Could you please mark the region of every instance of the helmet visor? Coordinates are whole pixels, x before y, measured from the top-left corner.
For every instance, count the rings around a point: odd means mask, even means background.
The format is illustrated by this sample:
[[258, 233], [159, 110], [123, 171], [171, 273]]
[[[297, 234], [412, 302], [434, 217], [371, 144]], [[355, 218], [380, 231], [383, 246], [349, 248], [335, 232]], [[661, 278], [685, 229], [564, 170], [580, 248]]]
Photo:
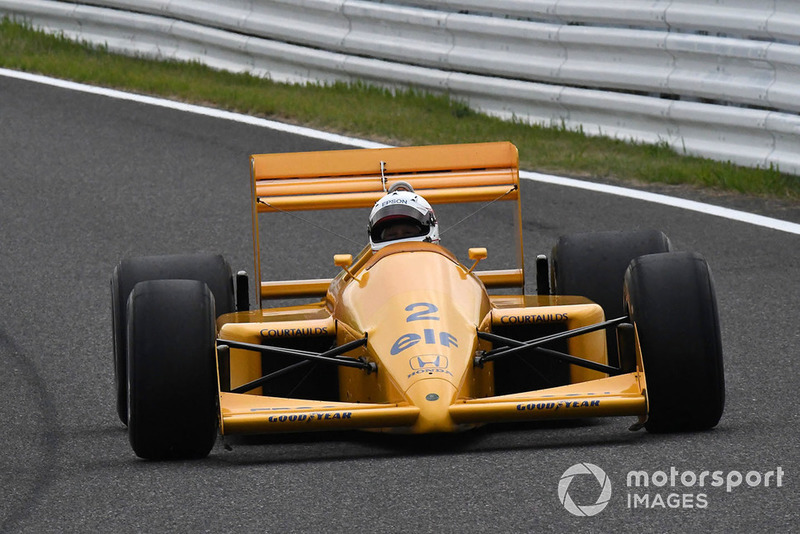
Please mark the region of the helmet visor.
[[370, 234], [373, 242], [378, 243], [406, 238], [424, 236], [428, 234], [430, 228], [424, 215], [415, 210], [403, 205], [390, 205], [381, 209], [374, 217], [375, 221], [370, 228]]

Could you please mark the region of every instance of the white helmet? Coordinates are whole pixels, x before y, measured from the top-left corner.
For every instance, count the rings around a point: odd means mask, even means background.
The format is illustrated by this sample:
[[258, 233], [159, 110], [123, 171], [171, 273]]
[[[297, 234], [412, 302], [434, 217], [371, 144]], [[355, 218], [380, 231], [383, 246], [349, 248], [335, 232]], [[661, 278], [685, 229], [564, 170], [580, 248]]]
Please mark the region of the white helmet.
[[439, 237], [438, 226], [433, 209], [425, 199], [414, 192], [412, 187], [404, 182], [397, 182], [391, 187], [386, 195], [376, 202], [370, 214], [368, 229], [371, 247], [376, 251], [391, 243], [419, 241], [438, 243]]

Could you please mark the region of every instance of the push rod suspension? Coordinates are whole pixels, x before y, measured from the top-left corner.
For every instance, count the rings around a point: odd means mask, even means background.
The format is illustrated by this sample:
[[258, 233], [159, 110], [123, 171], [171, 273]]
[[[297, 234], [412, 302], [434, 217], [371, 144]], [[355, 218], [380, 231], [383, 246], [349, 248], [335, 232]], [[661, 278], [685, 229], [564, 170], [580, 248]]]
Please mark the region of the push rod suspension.
[[244, 393], [261, 386], [272, 380], [297, 369], [303, 368], [313, 364], [313, 361], [305, 360], [293, 364], [283, 368], [257, 379], [237, 387], [231, 390], [231, 393]]
[[341, 355], [344, 353], [364, 345], [367, 343], [367, 336], [333, 348], [323, 353], [317, 353], [288, 348], [248, 343], [231, 340], [217, 339], [217, 345], [226, 345], [232, 348], [255, 351], [264, 354], [272, 354], [285, 355], [306, 360], [361, 369], [371, 372], [375, 371], [377, 367], [375, 363]]
[[529, 350], [548, 355], [564, 361], [590, 369], [611, 374], [620, 372], [618, 368], [598, 363], [550, 349], [542, 348], [545, 344], [612, 327], [630, 319], [626, 316], [599, 323], [562, 332], [523, 342], [488, 332], [477, 331], [478, 337], [494, 343], [501, 343], [507, 346], [493, 350], [475, 358], [475, 364], [480, 366], [489, 361], [495, 360]]

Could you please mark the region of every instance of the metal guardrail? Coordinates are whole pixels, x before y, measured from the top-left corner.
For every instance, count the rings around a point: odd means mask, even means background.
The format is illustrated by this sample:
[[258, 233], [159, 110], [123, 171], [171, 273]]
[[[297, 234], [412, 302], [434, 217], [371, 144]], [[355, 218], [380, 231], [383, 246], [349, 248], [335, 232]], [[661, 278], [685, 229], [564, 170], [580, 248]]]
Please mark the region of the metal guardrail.
[[[585, 132], [666, 143], [681, 151], [748, 165], [778, 166], [782, 171], [800, 173], [800, 7], [762, 8], [731, 0], [660, 1], [634, 0], [623, 4], [610, 0], [495, 0], [490, 7], [476, 0], [394, 0], [390, 3], [348, 0], [90, 0], [93, 5], [51, 0], [0, 0], [0, 12], [29, 20], [35, 26], [94, 43], [105, 43], [111, 51], [204, 62], [215, 68], [250, 72], [284, 82], [357, 81], [441, 91], [494, 115], [579, 129]], [[698, 35], [701, 25], [706, 30], [725, 35]]]
[[718, 0], [589, 0], [495, 0], [491, 2], [484, 0], [391, 0], [392, 4], [438, 9], [442, 11], [480, 13], [493, 16], [553, 22], [559, 24], [579, 24], [612, 27], [625, 27], [665, 31], [696, 32], [751, 39], [783, 40], [796, 44], [800, 39], [800, 4], [790, 1]]

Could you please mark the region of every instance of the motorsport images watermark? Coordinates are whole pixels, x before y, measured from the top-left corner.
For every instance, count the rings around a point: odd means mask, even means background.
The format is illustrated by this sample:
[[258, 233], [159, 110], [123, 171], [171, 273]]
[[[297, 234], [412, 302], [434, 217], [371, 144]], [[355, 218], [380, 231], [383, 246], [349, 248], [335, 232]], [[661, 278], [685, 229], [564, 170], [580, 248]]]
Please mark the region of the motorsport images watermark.
[[[568, 468], [561, 477], [558, 487], [558, 496], [563, 506], [572, 514], [578, 516], [593, 516], [601, 512], [608, 504], [610, 500], [612, 491], [610, 480], [604, 471], [596, 465], [589, 463], [579, 463]], [[593, 475], [601, 489], [596, 501], [592, 504], [579, 505], [575, 503], [569, 492], [570, 485], [572, 484], [574, 478], [580, 475]]]
[[[626, 476], [626, 506], [630, 509], [704, 509], [709, 507], [711, 500], [707, 492], [711, 488], [724, 488], [727, 494], [741, 487], [757, 488], [782, 487], [785, 473], [782, 467], [763, 472], [754, 470], [743, 472], [737, 470], [727, 471], [718, 470], [710, 471], [680, 470], [673, 466], [666, 470], [649, 471], [641, 470], [630, 470]], [[565, 509], [575, 516], [588, 517], [596, 515], [603, 511], [610, 502], [612, 494], [611, 480], [602, 468], [587, 462], [583, 462], [571, 466], [564, 472], [558, 484], [558, 497]], [[569, 489], [575, 490], [576, 486], [581, 486], [580, 498], [574, 498]], [[572, 484], [577, 478], [582, 484]]]

